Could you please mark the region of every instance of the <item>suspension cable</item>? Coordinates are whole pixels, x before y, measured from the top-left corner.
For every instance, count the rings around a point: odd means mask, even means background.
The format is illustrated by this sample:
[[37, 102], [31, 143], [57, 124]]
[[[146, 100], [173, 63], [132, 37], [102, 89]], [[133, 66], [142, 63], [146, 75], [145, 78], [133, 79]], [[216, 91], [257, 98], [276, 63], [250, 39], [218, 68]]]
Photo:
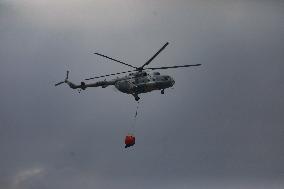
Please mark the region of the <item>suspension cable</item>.
[[139, 102], [141, 101], [137, 101], [136, 109], [133, 120], [132, 127], [131, 126], [132, 130], [132, 133], [135, 134], [137, 120], [139, 108], [139, 104], [141, 104]]

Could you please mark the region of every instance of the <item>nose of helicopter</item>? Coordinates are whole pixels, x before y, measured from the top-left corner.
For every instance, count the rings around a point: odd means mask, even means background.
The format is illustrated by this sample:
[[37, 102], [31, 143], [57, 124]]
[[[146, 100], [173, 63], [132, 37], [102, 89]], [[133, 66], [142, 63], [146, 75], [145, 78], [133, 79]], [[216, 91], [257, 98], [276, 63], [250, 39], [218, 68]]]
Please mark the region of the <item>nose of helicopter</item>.
[[171, 85], [172, 87], [175, 83], [175, 80], [171, 77]]

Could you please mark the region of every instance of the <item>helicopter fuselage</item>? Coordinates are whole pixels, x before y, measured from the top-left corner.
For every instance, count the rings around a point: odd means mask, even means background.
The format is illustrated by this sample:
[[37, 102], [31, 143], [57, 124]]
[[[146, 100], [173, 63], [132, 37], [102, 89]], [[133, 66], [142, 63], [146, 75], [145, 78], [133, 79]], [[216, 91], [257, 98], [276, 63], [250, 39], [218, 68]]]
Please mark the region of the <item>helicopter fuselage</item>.
[[132, 94], [137, 102], [139, 99], [138, 94], [150, 92], [154, 90], [161, 90], [161, 93], [164, 94], [164, 89], [172, 87], [175, 83], [174, 79], [170, 76], [166, 75], [160, 75], [160, 73], [159, 72], [155, 72], [151, 74], [147, 74], [144, 70], [140, 72], [130, 73], [129, 75], [122, 77], [118, 77], [114, 79], [110, 80], [96, 81], [98, 82], [92, 83], [87, 83], [83, 82], [82, 81], [80, 85], [77, 85], [73, 83], [68, 80], [68, 72], [66, 78], [64, 82], [68, 84], [70, 88], [75, 89], [83, 90], [87, 88], [94, 87], [100, 87], [105, 88], [111, 85], [113, 85], [121, 92], [128, 94]]
[[117, 78], [117, 82], [114, 82], [114, 86], [121, 92], [129, 94], [138, 94], [150, 92], [154, 90], [163, 90], [165, 89], [173, 86], [175, 82], [173, 78], [170, 76], [166, 75], [162, 75], [161, 76], [159, 72], [154, 72], [154, 73], [150, 75], [145, 72], [135, 72], [137, 73], [132, 73], [125, 77], [121, 78]]

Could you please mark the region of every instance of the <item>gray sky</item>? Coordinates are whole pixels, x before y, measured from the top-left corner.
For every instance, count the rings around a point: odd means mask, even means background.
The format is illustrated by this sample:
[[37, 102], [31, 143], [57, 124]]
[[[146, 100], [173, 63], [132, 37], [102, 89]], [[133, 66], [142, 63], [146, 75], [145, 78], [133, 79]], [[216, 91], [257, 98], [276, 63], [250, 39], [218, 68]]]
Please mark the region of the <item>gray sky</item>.
[[[284, 187], [284, 115], [284, 78], [283, 74], [284, 66], [284, 3], [280, 0], [156, 0], [152, 1], [132, 0], [59, 0], [0, 0], [0, 85], [1, 89], [0, 110], [0, 188], [6, 189], [55, 188], [65, 189], [80, 188], [191, 188], [266, 188], [279, 189]], [[92, 52], [97, 51], [122, 60], [136, 66], [144, 64], [167, 40], [171, 43], [150, 65], [155, 66], [164, 66], [202, 63], [201, 67], [187, 69], [167, 70], [163, 73], [172, 75], [177, 80], [173, 90], [168, 88], [163, 96], [158, 91], [143, 95], [135, 132], [137, 140], [135, 147], [125, 150], [123, 144], [124, 136], [131, 131], [136, 104], [132, 96], [117, 92], [110, 87], [105, 89], [98, 88], [88, 89], [80, 94], [64, 86], [55, 88], [53, 84], [64, 79], [66, 69], [71, 70], [70, 79], [77, 83], [88, 77], [127, 70], [124, 66], [93, 55]]]

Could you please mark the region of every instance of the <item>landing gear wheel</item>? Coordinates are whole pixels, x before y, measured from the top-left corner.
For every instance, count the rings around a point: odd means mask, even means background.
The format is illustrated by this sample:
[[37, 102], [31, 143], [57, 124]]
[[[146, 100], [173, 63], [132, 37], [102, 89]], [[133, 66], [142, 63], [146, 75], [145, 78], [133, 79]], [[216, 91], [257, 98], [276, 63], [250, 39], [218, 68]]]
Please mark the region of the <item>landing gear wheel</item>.
[[164, 94], [164, 89], [162, 89], [161, 92], [161, 94]]
[[138, 101], [140, 100], [140, 99], [138, 95], [139, 94], [134, 94], [136, 93], [132, 94], [137, 102]]

